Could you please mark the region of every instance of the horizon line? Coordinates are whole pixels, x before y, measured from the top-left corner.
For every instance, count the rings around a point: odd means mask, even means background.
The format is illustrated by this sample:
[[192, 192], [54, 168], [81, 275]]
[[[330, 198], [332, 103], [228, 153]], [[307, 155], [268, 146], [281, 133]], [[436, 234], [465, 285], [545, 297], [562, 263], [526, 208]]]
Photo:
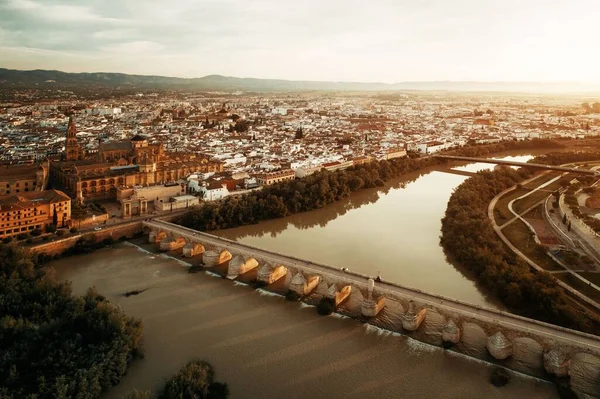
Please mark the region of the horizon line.
[[156, 77], [190, 80], [211, 77], [218, 77], [240, 79], [273, 80], [281, 81], [300, 82], [331, 83], [379, 84], [386, 85], [392, 85], [406, 83], [483, 83], [506, 84], [565, 84], [588, 85], [596, 85], [600, 86], [600, 82], [570, 81], [536, 81], [498, 80], [411, 80], [390, 82], [374, 81], [361, 81], [357, 80], [353, 81], [331, 80], [318, 80], [278, 78], [239, 76], [231, 76], [214, 73], [201, 76], [189, 77], [175, 76], [155, 74], [149, 74], [131, 73], [108, 71], [98, 71], [88, 72], [84, 71], [72, 72], [56, 69], [45, 69], [41, 68], [29, 69], [20, 69], [8, 68], [0, 66], [0, 70], [3, 69], [8, 71], [29, 72], [43, 71], [52, 72], [58, 72], [70, 74], [116, 74], [133, 76]]

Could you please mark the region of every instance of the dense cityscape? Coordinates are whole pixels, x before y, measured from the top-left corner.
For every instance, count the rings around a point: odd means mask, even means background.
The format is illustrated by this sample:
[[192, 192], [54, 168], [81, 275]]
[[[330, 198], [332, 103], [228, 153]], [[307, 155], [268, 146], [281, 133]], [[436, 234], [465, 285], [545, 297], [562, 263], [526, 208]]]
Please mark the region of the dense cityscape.
[[[558, 165], [573, 162], [589, 175], [572, 179], [569, 168], [539, 173], [527, 168], [517, 172], [497, 167], [492, 175], [476, 174], [455, 189], [442, 222], [442, 247], [478, 277], [478, 284], [517, 314], [594, 334], [600, 323], [597, 305], [600, 262], [595, 181], [597, 137], [600, 132], [600, 104], [588, 96], [491, 93], [395, 92], [333, 92], [261, 93], [148, 89], [133, 90], [52, 88], [53, 82], [47, 82], [46, 88], [6, 88], [0, 108], [0, 234], [6, 259], [29, 259], [17, 251], [15, 242], [34, 253], [32, 268], [42, 266], [53, 259], [89, 253], [125, 240], [141, 249], [166, 252], [179, 259], [189, 259], [189, 271], [210, 270], [245, 284], [266, 287], [292, 301], [300, 300], [316, 306], [319, 314], [339, 313], [356, 318], [350, 285], [331, 284], [327, 294], [318, 294], [323, 277], [305, 272], [292, 273], [286, 258], [260, 266], [254, 247], [219, 244], [219, 231], [309, 212], [335, 204], [361, 191], [384, 187], [396, 178], [432, 170], [471, 175], [436, 154], [469, 160], [510, 151], [533, 152], [543, 150], [552, 154], [531, 157], [533, 164]], [[111, 366], [99, 374], [92, 367], [83, 382], [100, 378], [98, 387], [84, 388], [85, 382], [62, 383], [53, 388], [24, 384], [27, 373], [44, 372], [42, 366], [14, 375], [10, 364], [21, 364], [21, 360], [7, 361], [6, 377], [12, 382], [6, 395], [39, 391], [54, 395], [55, 389], [96, 394], [116, 384], [102, 376], [107, 372], [121, 373], [143, 352], [141, 323], [111, 307], [118, 323], [109, 328], [123, 341], [118, 372]], [[214, 382], [214, 368], [209, 362], [190, 360], [160, 391], [159, 398], [178, 397], [180, 387], [198, 383], [209, 397], [228, 398], [228, 384]], [[371, 285], [358, 313], [380, 326], [379, 313], [396, 312], [393, 297], [376, 296]], [[487, 338], [486, 352], [498, 360], [519, 356], [502, 332]], [[411, 300], [399, 328], [406, 332], [414, 331], [436, 311], [426, 307], [418, 311]], [[443, 346], [468, 345], [467, 325], [458, 326], [451, 319], [444, 327]], [[551, 368], [565, 356], [551, 349], [544, 356], [544, 368], [557, 376], [558, 392], [572, 392], [562, 370]], [[490, 376], [493, 386], [504, 386], [511, 376], [498, 367]], [[94, 289], [84, 296], [96, 312], [102, 307], [103, 299]], [[595, 389], [580, 385], [591, 377], [586, 375], [569, 383], [581, 392]], [[132, 391], [127, 398], [152, 398], [150, 391]], [[478, 213], [482, 201], [492, 203], [488, 217]], [[147, 289], [135, 285], [121, 295], [139, 295]], [[370, 273], [370, 284], [394, 284]], [[213, 231], [217, 236], [205, 236], [203, 244], [195, 241], [203, 231]], [[190, 373], [209, 373], [208, 379], [190, 380]], [[288, 275], [293, 277], [281, 288], [276, 288], [278, 280]], [[515, 263], [507, 247], [524, 259]], [[77, 313], [67, 317], [86, 318], [93, 314]], [[348, 276], [356, 272], [342, 266], [341, 272]], [[472, 215], [468, 219], [452, 216], [466, 212]], [[235, 251], [251, 251], [251, 255], [235, 255]], [[349, 262], [360, 271], [371, 269]], [[495, 233], [509, 246], [501, 247]], [[62, 365], [59, 372], [68, 372], [70, 366]], [[519, 214], [511, 206], [519, 200]], [[149, 233], [150, 247], [142, 236]]]
[[309, 399], [488, 398], [600, 399], [600, 83], [597, 50], [598, 0], [560, 1], [382, 0], [377, 1], [175, 0], [170, 2], [130, 0], [0, 0], [0, 399]]

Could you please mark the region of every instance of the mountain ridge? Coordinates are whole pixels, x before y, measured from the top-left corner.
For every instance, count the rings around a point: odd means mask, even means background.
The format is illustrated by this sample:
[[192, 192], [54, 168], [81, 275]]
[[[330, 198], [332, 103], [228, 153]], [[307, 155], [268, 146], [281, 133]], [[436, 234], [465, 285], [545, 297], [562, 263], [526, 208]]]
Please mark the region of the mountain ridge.
[[135, 88], [180, 89], [269, 92], [285, 91], [422, 91], [495, 92], [582, 93], [600, 92], [600, 85], [571, 82], [509, 82], [495, 81], [491, 82], [471, 81], [410, 81], [394, 83], [372, 82], [324, 81], [272, 79], [266, 79], [246, 77], [244, 78], [213, 74], [195, 78], [172, 77], [157, 75], [139, 75], [109, 72], [84, 72], [78, 73], [39, 69], [33, 70], [20, 70], [0, 68], [0, 87], [15, 87], [31, 85], [90, 86], [125, 87]]

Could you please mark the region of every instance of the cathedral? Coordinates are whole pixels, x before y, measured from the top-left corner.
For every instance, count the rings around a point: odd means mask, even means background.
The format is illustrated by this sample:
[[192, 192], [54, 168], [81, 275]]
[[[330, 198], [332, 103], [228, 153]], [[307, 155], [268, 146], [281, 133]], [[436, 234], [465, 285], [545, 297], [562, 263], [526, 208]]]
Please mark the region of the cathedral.
[[174, 182], [196, 172], [219, 172], [223, 170], [223, 163], [212, 159], [207, 156], [190, 153], [166, 153], [162, 144], [149, 144], [145, 137], [137, 135], [128, 140], [100, 143], [96, 154], [87, 154], [82, 148], [76, 137], [77, 130], [71, 117], [68, 124], [65, 151], [62, 162], [52, 162], [50, 166], [52, 181], [55, 187], [59, 187], [78, 201], [107, 199], [116, 200], [117, 188], [160, 184]]

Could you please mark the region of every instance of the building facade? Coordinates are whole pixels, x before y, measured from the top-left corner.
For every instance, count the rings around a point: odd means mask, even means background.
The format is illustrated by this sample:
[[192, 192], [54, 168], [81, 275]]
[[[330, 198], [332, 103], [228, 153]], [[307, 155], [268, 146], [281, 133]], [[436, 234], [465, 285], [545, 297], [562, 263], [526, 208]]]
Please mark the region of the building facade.
[[[84, 159], [63, 161], [52, 163], [50, 168], [52, 182], [78, 201], [111, 199], [116, 201], [117, 187], [145, 186], [168, 183], [180, 180], [195, 172], [219, 172], [223, 170], [223, 163], [211, 159], [207, 156], [190, 153], [165, 153], [162, 144], [149, 144], [145, 137], [137, 135], [131, 139], [115, 142], [101, 143], [96, 154], [91, 154]], [[66, 151], [68, 159], [69, 150], [75, 145], [71, 145]]]
[[257, 181], [260, 186], [267, 186], [284, 181], [289, 180], [294, 180], [297, 174], [291, 169], [284, 170], [266, 173], [257, 176]]
[[0, 195], [7, 195], [35, 191], [43, 191], [47, 185], [49, 174], [49, 164], [47, 160], [36, 164], [26, 165], [5, 166], [0, 168]]
[[56, 190], [44, 190], [46, 191], [30, 192], [4, 196], [0, 196], [0, 238], [15, 236], [21, 233], [26, 233], [35, 229], [43, 229], [48, 225], [54, 224], [58, 227], [68, 227], [71, 217], [71, 199], [63, 192]]

